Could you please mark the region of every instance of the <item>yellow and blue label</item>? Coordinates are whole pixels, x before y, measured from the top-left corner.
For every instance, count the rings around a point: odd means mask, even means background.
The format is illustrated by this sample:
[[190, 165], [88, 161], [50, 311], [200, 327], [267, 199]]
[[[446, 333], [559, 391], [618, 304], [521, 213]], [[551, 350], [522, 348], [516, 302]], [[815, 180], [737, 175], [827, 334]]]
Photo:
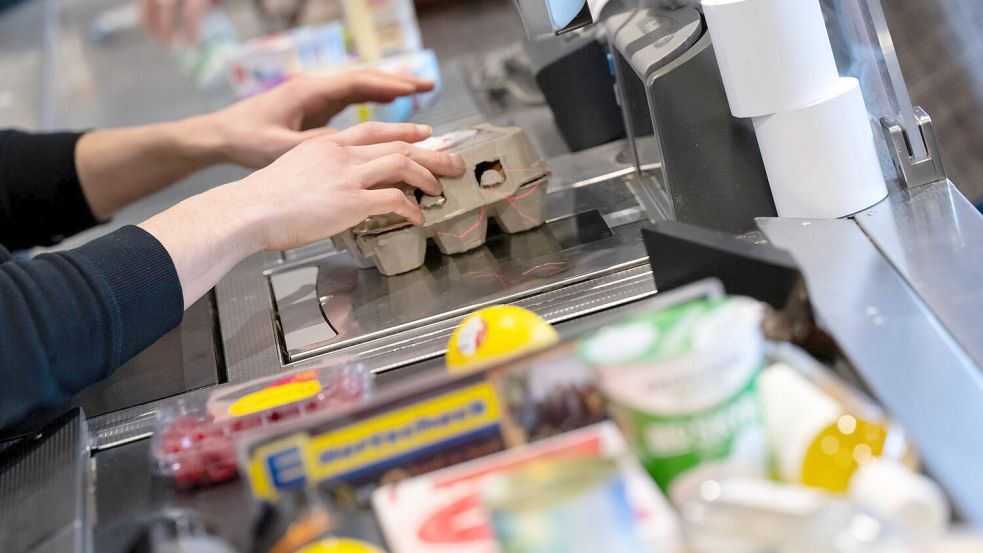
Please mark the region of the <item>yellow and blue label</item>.
[[276, 499], [278, 491], [331, 480], [345, 480], [379, 473], [409, 458], [432, 450], [437, 455], [440, 448], [488, 434], [500, 434], [501, 407], [495, 389], [490, 383], [482, 382], [398, 408], [340, 428], [333, 428], [318, 434], [301, 432], [257, 446], [250, 452], [248, 472], [254, 495], [269, 500]]

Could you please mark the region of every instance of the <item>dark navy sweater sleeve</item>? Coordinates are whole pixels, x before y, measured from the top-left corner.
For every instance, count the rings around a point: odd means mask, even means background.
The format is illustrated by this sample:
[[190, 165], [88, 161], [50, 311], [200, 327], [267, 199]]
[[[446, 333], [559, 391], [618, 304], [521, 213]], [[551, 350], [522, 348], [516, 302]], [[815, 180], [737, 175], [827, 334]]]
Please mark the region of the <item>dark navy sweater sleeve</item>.
[[32, 134], [9, 130], [0, 130], [0, 244], [12, 250], [24, 249], [40, 245], [52, 245], [73, 234], [92, 226], [97, 223], [85, 198], [77, 177], [75, 159], [75, 149], [81, 133]]
[[85, 387], [111, 374], [116, 368], [180, 323], [183, 315], [183, 293], [171, 257], [155, 237], [137, 227], [127, 226], [74, 250], [40, 255], [30, 260], [13, 260], [8, 250], [53, 244], [96, 223], [79, 183], [75, 163], [75, 149], [80, 133], [34, 134], [0, 130], [0, 429], [35, 413], [61, 405]]
[[25, 261], [12, 260], [1, 247], [0, 280], [0, 428], [22, 419], [34, 411], [58, 406], [89, 385], [111, 374], [116, 368], [179, 324], [183, 315], [183, 294], [171, 257], [156, 238], [138, 227], [127, 226], [73, 250], [44, 254]]

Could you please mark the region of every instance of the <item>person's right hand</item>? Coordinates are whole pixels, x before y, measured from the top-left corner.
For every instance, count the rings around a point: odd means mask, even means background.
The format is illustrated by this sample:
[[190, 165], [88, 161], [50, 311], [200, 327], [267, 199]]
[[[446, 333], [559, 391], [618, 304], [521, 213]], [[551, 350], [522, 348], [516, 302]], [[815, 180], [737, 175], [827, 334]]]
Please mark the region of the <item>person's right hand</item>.
[[227, 185], [231, 203], [254, 215], [261, 226], [262, 248], [269, 250], [287, 250], [336, 235], [372, 216], [394, 213], [415, 224], [422, 224], [423, 216], [418, 204], [394, 185], [405, 183], [432, 195], [441, 194], [441, 187], [435, 175], [456, 176], [463, 174], [465, 167], [461, 158], [412, 146], [432, 133], [429, 127], [410, 124], [367, 123], [344, 131], [308, 140], [291, 150], [267, 167], [238, 182]]
[[462, 159], [423, 149], [410, 144], [428, 138], [432, 129], [421, 125], [368, 123], [343, 131], [311, 139], [290, 150], [270, 165], [241, 180], [206, 191], [152, 217], [139, 225], [158, 240], [171, 257], [181, 283], [186, 307], [206, 293], [236, 264], [260, 250], [287, 250], [336, 235], [359, 223], [369, 216], [396, 213], [414, 223], [422, 223], [422, 214], [418, 205], [395, 186], [405, 183], [431, 194], [441, 193], [440, 184], [434, 175], [460, 176], [465, 169]]
[[140, 0], [140, 12], [142, 25], [149, 33], [167, 44], [173, 43], [175, 39], [180, 39], [190, 45], [197, 44], [201, 21], [212, 6], [217, 5], [220, 0]]

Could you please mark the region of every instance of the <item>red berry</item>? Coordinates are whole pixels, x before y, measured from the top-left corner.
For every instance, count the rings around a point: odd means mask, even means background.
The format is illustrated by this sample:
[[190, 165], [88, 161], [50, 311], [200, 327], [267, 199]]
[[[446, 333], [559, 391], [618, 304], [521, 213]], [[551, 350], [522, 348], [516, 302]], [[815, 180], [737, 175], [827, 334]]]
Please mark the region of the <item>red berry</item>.
[[167, 439], [163, 439], [161, 449], [164, 454], [175, 454], [181, 452], [184, 448], [181, 440]]
[[185, 489], [193, 487], [203, 480], [205, 474], [203, 464], [196, 452], [188, 452], [180, 457], [179, 461], [171, 464], [170, 469], [175, 483], [180, 487]]
[[204, 466], [207, 477], [210, 482], [217, 483], [228, 481], [235, 477], [237, 473], [236, 453], [234, 444], [230, 440], [226, 440], [219, 443], [213, 444], [203, 455]]

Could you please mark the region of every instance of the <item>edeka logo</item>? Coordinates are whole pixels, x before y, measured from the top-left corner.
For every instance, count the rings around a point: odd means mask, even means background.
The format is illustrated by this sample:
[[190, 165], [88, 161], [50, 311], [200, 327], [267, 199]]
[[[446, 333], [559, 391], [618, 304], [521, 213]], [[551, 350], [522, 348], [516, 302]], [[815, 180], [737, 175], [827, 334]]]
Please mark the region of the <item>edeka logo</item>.
[[370, 450], [381, 451], [388, 447], [412, 440], [416, 435], [436, 429], [447, 428], [454, 424], [466, 421], [471, 418], [478, 419], [483, 417], [488, 407], [484, 400], [477, 400], [436, 416], [422, 416], [400, 428], [393, 428], [367, 436], [352, 443], [329, 448], [319, 452], [318, 457], [320, 465], [327, 465], [335, 463], [342, 463], [349, 459], [356, 458]]
[[493, 385], [480, 383], [388, 412], [360, 422], [314, 435], [300, 433], [258, 446], [251, 455], [249, 473], [255, 496], [274, 500], [278, 491], [295, 486], [302, 481], [319, 482], [343, 477], [354, 472], [376, 466], [423, 449], [438, 446], [447, 441], [460, 439], [499, 424], [501, 410]]

